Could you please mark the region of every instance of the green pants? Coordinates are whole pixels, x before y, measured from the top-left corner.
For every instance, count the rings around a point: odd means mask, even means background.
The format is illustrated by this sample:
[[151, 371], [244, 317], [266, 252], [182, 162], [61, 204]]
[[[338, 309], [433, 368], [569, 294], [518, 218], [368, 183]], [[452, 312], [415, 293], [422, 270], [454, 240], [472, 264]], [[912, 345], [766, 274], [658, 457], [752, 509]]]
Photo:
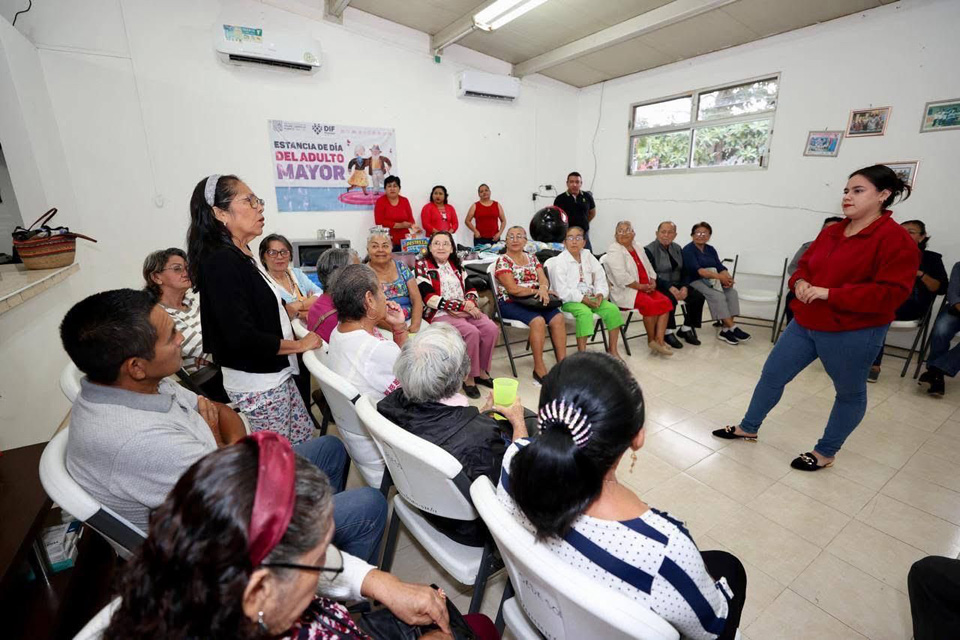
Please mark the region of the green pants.
[[610, 330], [618, 328], [624, 324], [621, 313], [617, 306], [608, 300], [603, 300], [597, 309], [592, 309], [581, 302], [567, 302], [562, 305], [562, 311], [572, 314], [575, 320], [577, 338], [593, 336], [594, 326], [594, 313], [600, 316], [606, 329]]

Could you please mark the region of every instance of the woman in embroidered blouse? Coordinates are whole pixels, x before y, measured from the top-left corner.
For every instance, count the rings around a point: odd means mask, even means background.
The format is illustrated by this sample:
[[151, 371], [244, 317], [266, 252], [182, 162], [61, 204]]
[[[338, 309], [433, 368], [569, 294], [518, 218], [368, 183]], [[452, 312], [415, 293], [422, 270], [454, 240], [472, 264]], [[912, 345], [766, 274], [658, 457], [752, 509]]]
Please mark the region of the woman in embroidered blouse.
[[[384, 603], [396, 617], [411, 625], [435, 624], [441, 629], [423, 638], [448, 638], [449, 622], [444, 593], [428, 586], [406, 583], [341, 552], [331, 544], [333, 532], [333, 491], [326, 476], [304, 458], [292, 455], [288, 443], [273, 443], [293, 458], [291, 477], [261, 471], [259, 459], [278, 460], [251, 436], [211, 453], [191, 466], [152, 516], [149, 536], [123, 570], [119, 604], [103, 636], [106, 640], [186, 638], [225, 640], [279, 638], [305, 640], [341, 638], [370, 639], [352, 620], [346, 608], [334, 600], [370, 598]], [[275, 513], [277, 500], [258, 502], [258, 485], [279, 486], [283, 479], [291, 485], [288, 491], [275, 491], [293, 502], [287, 519]], [[467, 616], [468, 625], [478, 622], [471, 616]], [[268, 512], [255, 520], [253, 514]]]
[[480, 397], [477, 383], [492, 388], [493, 384], [489, 373], [492, 363], [492, 356], [499, 332], [498, 326], [477, 307], [477, 290], [467, 288], [465, 272], [456, 253], [453, 236], [449, 232], [439, 231], [430, 236], [426, 255], [416, 263], [417, 282], [425, 307], [423, 318], [428, 322], [448, 322], [458, 330], [466, 343], [471, 362], [471, 369], [464, 382], [464, 392], [468, 397], [476, 399]]
[[631, 460], [628, 473], [634, 473], [637, 451], [645, 444], [643, 393], [625, 364], [602, 353], [577, 353], [555, 366], [544, 379], [539, 402], [539, 437], [515, 441], [505, 453], [498, 496], [504, 506], [556, 554], [595, 581], [619, 591], [658, 614], [676, 628], [684, 639], [734, 639], [746, 594], [746, 572], [738, 559], [725, 551], [699, 551], [683, 522], [642, 502], [631, 487], [620, 482], [617, 471], [629, 449]]
[[291, 266], [292, 244], [285, 236], [278, 234], [270, 234], [260, 242], [259, 257], [275, 285], [290, 318], [299, 318], [305, 321], [311, 306], [322, 292], [321, 288], [310, 280], [302, 270]]
[[458, 229], [459, 225], [456, 211], [452, 205], [448, 203], [448, 193], [446, 187], [442, 185], [436, 185], [431, 192], [431, 201], [424, 205], [421, 212], [421, 221], [424, 232], [429, 236], [438, 231], [447, 231], [454, 234]]
[[369, 236], [367, 243], [368, 264], [377, 275], [387, 299], [400, 305], [409, 324], [408, 331], [415, 334], [420, 329], [423, 311], [423, 304], [414, 274], [404, 263], [393, 258], [390, 235], [386, 229], [379, 228]]
[[521, 321], [530, 326], [530, 345], [534, 362], [533, 378], [539, 384], [547, 371], [543, 358], [543, 350], [548, 327], [557, 361], [561, 361], [566, 355], [566, 331], [564, 319], [558, 309], [536, 309], [524, 306], [514, 300], [521, 298], [538, 297], [544, 304], [549, 301], [549, 283], [542, 266], [536, 256], [525, 252], [527, 237], [523, 227], [513, 226], [506, 231], [506, 252], [497, 259], [495, 271], [500, 312], [504, 318]]
[[617, 305], [606, 299], [609, 293], [606, 275], [602, 266], [590, 251], [583, 251], [586, 236], [582, 228], [574, 226], [567, 230], [564, 244], [565, 250], [559, 255], [547, 261], [547, 268], [553, 289], [563, 301], [562, 310], [573, 315], [576, 325], [577, 351], [585, 351], [589, 337], [594, 333], [594, 314], [599, 315], [608, 334], [608, 353], [619, 359], [618, 344], [623, 319]]
[[665, 343], [665, 334], [672, 306], [670, 299], [656, 289], [656, 272], [646, 255], [644, 248], [640, 244], [635, 242], [635, 233], [629, 221], [620, 221], [615, 230], [615, 242], [609, 246], [604, 261], [604, 265], [610, 286], [610, 300], [623, 309], [636, 309], [641, 313], [648, 339], [648, 345], [651, 351], [666, 356], [673, 356], [673, 349]]

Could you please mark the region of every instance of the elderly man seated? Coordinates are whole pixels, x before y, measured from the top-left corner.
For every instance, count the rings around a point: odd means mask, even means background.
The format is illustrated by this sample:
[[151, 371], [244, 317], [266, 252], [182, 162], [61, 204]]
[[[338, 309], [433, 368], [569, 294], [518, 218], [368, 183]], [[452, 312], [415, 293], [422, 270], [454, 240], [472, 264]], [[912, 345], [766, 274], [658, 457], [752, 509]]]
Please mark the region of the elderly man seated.
[[[404, 344], [394, 366], [394, 372], [401, 385], [377, 404], [379, 412], [398, 426], [440, 447], [455, 457], [463, 466], [463, 472], [471, 482], [482, 475], [497, 482], [503, 456], [509, 441], [525, 437], [528, 433], [519, 396], [510, 407], [492, 407], [492, 395], [487, 405], [507, 418], [507, 422], [499, 421], [468, 404], [467, 398], [459, 392], [470, 363], [465, 344], [458, 331], [452, 325], [436, 324], [423, 329]], [[432, 521], [454, 539], [464, 544], [483, 544], [476, 531], [460, 522], [431, 517]]]

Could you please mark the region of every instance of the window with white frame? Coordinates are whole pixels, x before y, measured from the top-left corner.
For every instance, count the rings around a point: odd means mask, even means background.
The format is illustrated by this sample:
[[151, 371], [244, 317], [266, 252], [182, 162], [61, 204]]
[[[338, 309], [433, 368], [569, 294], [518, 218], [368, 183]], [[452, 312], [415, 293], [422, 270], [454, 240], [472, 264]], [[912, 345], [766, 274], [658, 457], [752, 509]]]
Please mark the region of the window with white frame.
[[759, 168], [766, 166], [772, 133], [778, 93], [779, 74], [757, 79], [691, 92], [668, 98], [631, 105], [631, 112], [628, 175], [636, 175], [675, 170], [708, 170], [719, 167]]

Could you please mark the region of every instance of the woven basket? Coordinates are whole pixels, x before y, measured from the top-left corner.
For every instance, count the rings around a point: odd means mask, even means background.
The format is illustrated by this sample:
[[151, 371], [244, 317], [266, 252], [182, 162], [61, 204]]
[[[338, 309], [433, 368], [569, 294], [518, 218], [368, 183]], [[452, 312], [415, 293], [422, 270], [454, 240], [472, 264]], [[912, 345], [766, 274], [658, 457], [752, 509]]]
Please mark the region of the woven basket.
[[[18, 240], [15, 236], [12, 243], [27, 269], [50, 269], [59, 268], [71, 265], [75, 259], [77, 237], [96, 242], [96, 239], [80, 234], [67, 231], [56, 235], [46, 236], [35, 236], [25, 240]], [[41, 222], [41, 229], [46, 228], [44, 225], [58, 212], [54, 207], [31, 225], [30, 229]]]

